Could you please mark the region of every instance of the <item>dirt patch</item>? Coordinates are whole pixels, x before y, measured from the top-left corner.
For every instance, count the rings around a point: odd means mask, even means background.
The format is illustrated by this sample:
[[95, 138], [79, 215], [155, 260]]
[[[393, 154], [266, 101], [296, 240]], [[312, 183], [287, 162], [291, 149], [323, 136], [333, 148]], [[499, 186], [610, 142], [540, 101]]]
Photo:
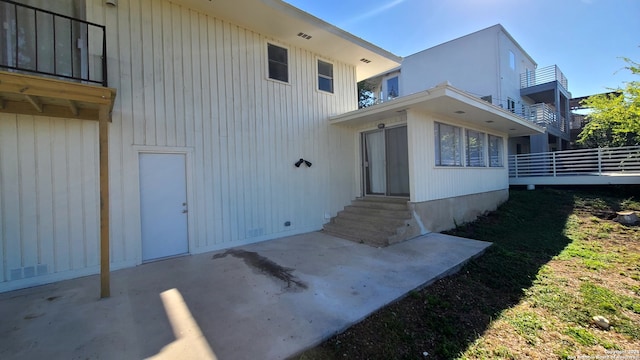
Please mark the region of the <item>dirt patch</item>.
[[286, 289], [295, 290], [299, 289], [303, 290], [308, 288], [307, 284], [302, 281], [291, 273], [296, 269], [284, 267], [257, 253], [238, 249], [231, 249], [223, 253], [217, 254], [212, 257], [212, 259], [216, 259], [223, 258], [229, 255], [243, 260], [246, 265], [260, 273], [265, 274], [280, 280], [287, 284]]

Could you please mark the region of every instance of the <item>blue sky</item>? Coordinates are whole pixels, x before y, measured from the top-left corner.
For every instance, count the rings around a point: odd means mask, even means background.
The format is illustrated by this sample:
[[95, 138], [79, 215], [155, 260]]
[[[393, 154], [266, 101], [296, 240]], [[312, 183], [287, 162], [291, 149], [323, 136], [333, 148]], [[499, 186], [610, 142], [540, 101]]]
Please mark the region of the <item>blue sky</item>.
[[507, 30], [541, 67], [557, 64], [568, 79], [570, 92], [576, 97], [603, 92], [610, 88], [622, 87], [625, 81], [640, 80], [623, 69], [625, 63], [619, 57], [628, 57], [640, 63], [640, 0], [403, 0], [370, 0], [366, 1], [346, 0], [284, 0], [297, 7], [397, 55], [406, 56], [492, 25], [501, 23]]

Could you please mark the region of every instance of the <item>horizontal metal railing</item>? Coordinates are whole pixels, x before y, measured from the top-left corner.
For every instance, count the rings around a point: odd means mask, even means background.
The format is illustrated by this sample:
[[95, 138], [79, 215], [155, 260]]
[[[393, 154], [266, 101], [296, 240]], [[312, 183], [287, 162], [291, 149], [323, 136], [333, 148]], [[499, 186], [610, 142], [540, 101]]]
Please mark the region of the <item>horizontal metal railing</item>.
[[509, 176], [513, 178], [551, 176], [555, 177], [584, 175], [597, 176], [621, 174], [640, 174], [640, 146], [627, 146], [629, 147], [582, 149], [540, 153], [509, 155]]
[[548, 83], [554, 81], [558, 81], [564, 88], [568, 90], [568, 81], [567, 79], [557, 65], [553, 65], [538, 69], [534, 71], [528, 71], [524, 73], [520, 74], [520, 84], [521, 88], [525, 88], [543, 84]]
[[22, 72], [82, 82], [95, 83], [107, 87], [107, 60], [105, 26], [57, 13], [18, 3], [11, 0], [0, 0], [0, 13], [2, 17], [3, 28], [0, 37], [0, 70]]

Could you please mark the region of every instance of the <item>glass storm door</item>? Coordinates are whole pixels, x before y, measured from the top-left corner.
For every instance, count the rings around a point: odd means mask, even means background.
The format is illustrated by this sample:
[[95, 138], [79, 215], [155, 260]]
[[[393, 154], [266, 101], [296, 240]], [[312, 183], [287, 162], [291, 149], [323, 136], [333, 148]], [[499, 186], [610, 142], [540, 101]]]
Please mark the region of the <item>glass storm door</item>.
[[363, 150], [362, 148], [363, 157], [364, 191], [366, 195], [405, 196], [409, 196], [408, 146], [406, 125], [363, 133], [362, 138]]

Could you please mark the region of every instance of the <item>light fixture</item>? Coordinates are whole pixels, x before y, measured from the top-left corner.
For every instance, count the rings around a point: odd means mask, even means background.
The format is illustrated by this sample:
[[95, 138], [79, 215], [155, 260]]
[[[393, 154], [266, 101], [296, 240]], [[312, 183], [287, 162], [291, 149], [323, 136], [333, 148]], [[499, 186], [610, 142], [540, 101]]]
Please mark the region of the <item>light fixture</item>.
[[117, 0], [105, 0], [105, 3], [106, 5], [114, 7], [117, 6]]
[[466, 112], [459, 110], [457, 111], [456, 111], [453, 113], [459, 114], [463, 114]]
[[491, 120], [487, 120], [486, 123], [492, 123], [495, 121]]
[[383, 123], [381, 123], [377, 125], [378, 130], [379, 129], [383, 129], [385, 128], [385, 124]]

